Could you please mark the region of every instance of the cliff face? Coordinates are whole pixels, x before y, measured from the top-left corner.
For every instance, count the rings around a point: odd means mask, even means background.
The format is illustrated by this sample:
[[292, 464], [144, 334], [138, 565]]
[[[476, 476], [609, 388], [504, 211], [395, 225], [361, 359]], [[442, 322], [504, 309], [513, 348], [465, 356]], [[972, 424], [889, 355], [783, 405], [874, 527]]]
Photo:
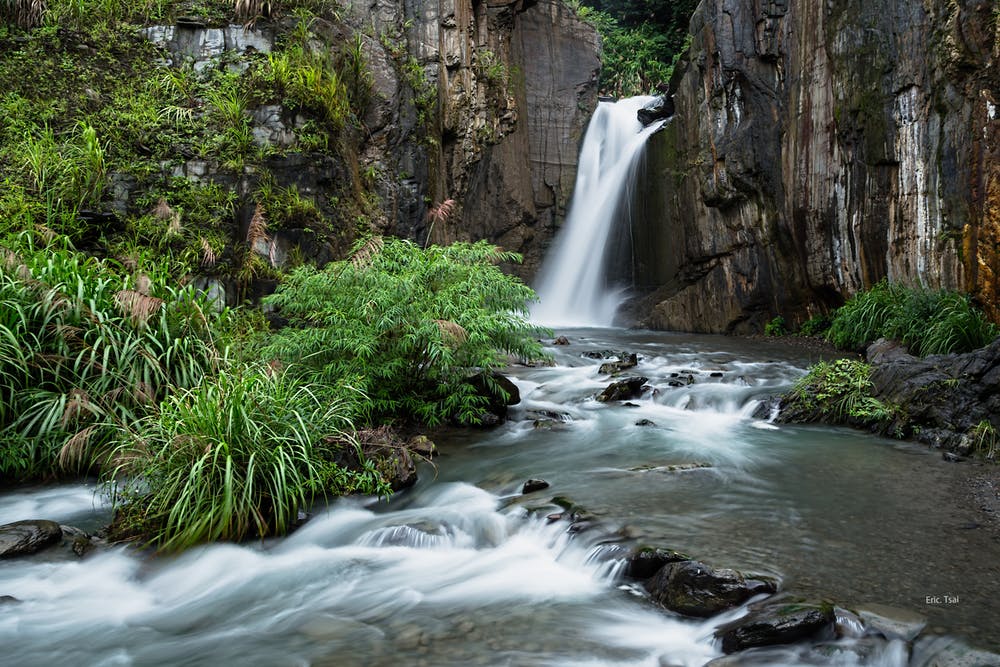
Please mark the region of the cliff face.
[[[383, 202], [388, 202], [385, 231], [406, 237], [437, 242], [486, 239], [526, 256], [524, 266], [512, 268], [525, 276], [533, 274], [565, 209], [575, 176], [578, 144], [596, 101], [600, 41], [593, 27], [580, 21], [561, 0], [440, 0], [432, 3], [378, 0], [369, 7], [360, 7], [360, 20], [375, 21], [380, 33], [399, 37], [366, 42], [375, 75], [377, 125], [365, 149], [365, 159], [389, 176], [380, 185]], [[427, 212], [448, 199], [455, 201], [452, 215], [431, 221]], [[402, 57], [392, 49], [406, 49], [402, 78], [396, 65]], [[415, 67], [422, 73], [401, 82]]]
[[966, 289], [976, 294], [996, 319], [1000, 314], [1000, 117], [1000, 28], [994, 3], [984, 0], [879, 1], [833, 0], [822, 3], [793, 3], [786, 0], [703, 0], [692, 20], [693, 46], [674, 78], [676, 117], [650, 142], [645, 183], [645, 223], [633, 230], [636, 286], [651, 292], [636, 308], [645, 324], [660, 328], [721, 332], [758, 332], [771, 317], [781, 314], [793, 324], [839, 305], [845, 298], [883, 278], [912, 285]]

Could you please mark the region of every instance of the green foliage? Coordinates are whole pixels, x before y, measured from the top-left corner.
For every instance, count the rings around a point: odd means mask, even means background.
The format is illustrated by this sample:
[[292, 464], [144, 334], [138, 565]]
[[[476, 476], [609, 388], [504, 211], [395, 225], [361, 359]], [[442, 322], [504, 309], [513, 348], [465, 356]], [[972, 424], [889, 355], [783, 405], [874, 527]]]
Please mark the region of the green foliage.
[[484, 79], [487, 83], [493, 86], [502, 87], [506, 86], [509, 75], [506, 66], [496, 53], [489, 49], [480, 49], [476, 54], [475, 69], [478, 75]]
[[971, 429], [969, 434], [973, 440], [973, 450], [989, 460], [995, 459], [997, 454], [998, 446], [1000, 446], [1000, 433], [989, 420], [982, 420]]
[[814, 316], [802, 324], [798, 333], [801, 336], [822, 336], [828, 331], [832, 323], [832, 319], [830, 315], [821, 314]]
[[358, 247], [351, 260], [333, 263], [321, 271], [306, 266], [293, 272], [266, 302], [277, 307], [291, 325], [272, 336], [264, 354], [307, 369], [306, 377], [331, 385], [346, 382], [364, 390], [369, 397], [366, 418], [376, 421], [407, 415], [431, 425], [453, 418], [470, 423], [478, 420], [486, 401], [465, 380], [471, 375], [507, 364], [507, 354], [529, 359], [541, 357], [541, 345], [532, 337], [541, 333], [525, 319], [527, 305], [535, 296], [522, 282], [501, 272], [496, 263], [520, 260], [517, 255], [499, 250], [484, 241], [423, 249], [408, 241], [375, 237]]
[[864, 422], [885, 422], [893, 419], [894, 411], [872, 395], [873, 387], [870, 379], [871, 367], [862, 361], [850, 359], [840, 359], [832, 362], [820, 362], [813, 366], [806, 375], [796, 383], [791, 392], [794, 401], [805, 408], [818, 411], [824, 419], [833, 422], [844, 422], [852, 419]]
[[28, 478], [63, 470], [86, 470], [103, 462], [115, 425], [141, 417], [174, 388], [192, 386], [217, 368], [223, 357], [213, 343], [214, 329], [221, 328], [225, 315], [214, 315], [191, 289], [177, 289], [147, 275], [130, 276], [112, 262], [88, 258], [63, 243], [39, 248], [30, 236], [23, 237], [21, 247], [5, 249], [0, 276], [0, 471], [5, 477]]
[[966, 295], [944, 290], [938, 291], [908, 288], [882, 281], [869, 290], [856, 295], [837, 311], [827, 335], [828, 339], [841, 349], [861, 349], [878, 338], [885, 337], [901, 341], [913, 354], [922, 355], [972, 351], [987, 344], [1000, 334], [1000, 330], [986, 319], [982, 312], [974, 306]]
[[192, 388], [169, 396], [157, 411], [125, 430], [124, 443], [114, 452], [117, 461], [115, 496], [120, 522], [130, 532], [152, 536], [152, 542], [162, 550], [182, 549], [201, 542], [284, 534], [317, 496], [349, 493], [386, 494], [389, 487], [368, 462], [358, 471], [349, 471], [337, 464], [341, 448], [355, 446], [348, 435], [354, 398], [344, 391], [338, 401], [270, 367], [252, 366], [223, 373]]
[[785, 319], [780, 315], [775, 317], [769, 322], [765, 324], [764, 331], [765, 336], [774, 337], [778, 337], [786, 335], [789, 333], [787, 329]]
[[688, 22], [696, 4], [693, 0], [674, 2], [631, 0], [616, 2], [603, 2], [599, 0], [573, 0], [568, 3], [577, 11], [578, 16], [596, 27], [602, 39], [602, 65], [600, 88], [602, 94], [619, 97], [650, 93], [659, 85], [667, 83], [679, 58], [690, 44]]
[[323, 220], [323, 214], [314, 202], [309, 198], [303, 196], [294, 184], [286, 188], [279, 187], [270, 179], [265, 179], [261, 184], [255, 196], [256, 201], [262, 205], [268, 216], [268, 228], [274, 230], [296, 228], [317, 228]]
[[342, 127], [351, 115], [350, 97], [345, 83], [334, 65], [331, 55], [325, 52], [316, 52], [296, 44], [285, 49], [268, 54], [268, 62], [275, 87], [283, 102], [290, 108], [314, 115], [335, 129]]

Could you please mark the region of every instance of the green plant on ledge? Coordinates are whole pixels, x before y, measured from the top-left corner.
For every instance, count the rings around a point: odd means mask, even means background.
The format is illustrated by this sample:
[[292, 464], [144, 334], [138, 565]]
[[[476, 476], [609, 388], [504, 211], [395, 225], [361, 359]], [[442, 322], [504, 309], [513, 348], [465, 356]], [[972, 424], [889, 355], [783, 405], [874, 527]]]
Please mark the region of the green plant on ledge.
[[870, 378], [872, 367], [861, 360], [840, 359], [832, 362], [821, 362], [814, 365], [806, 375], [796, 383], [791, 392], [794, 402], [808, 410], [815, 410], [827, 420], [838, 423], [856, 420], [868, 423], [890, 421], [895, 415], [895, 411], [872, 395], [873, 387]]
[[971, 429], [969, 435], [971, 435], [974, 443], [973, 449], [987, 459], [992, 460], [996, 458], [997, 450], [1000, 445], [1000, 434], [990, 421], [983, 419]]

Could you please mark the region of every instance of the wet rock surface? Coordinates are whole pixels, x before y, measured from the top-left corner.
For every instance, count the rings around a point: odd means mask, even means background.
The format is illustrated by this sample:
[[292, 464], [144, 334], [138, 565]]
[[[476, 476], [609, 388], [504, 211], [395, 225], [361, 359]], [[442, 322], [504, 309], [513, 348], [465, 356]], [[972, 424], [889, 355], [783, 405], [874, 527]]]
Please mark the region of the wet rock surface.
[[778, 589], [773, 581], [749, 577], [735, 570], [722, 568], [715, 568], [698, 561], [686, 561], [666, 565], [649, 580], [645, 586], [653, 601], [672, 611], [688, 616], [708, 617], [739, 605], [756, 595], [773, 593]]
[[12, 558], [34, 554], [58, 543], [64, 534], [58, 523], [46, 520], [22, 520], [0, 526], [0, 558]]
[[688, 555], [673, 550], [655, 547], [641, 546], [632, 550], [626, 558], [625, 575], [634, 579], [645, 580], [653, 576], [668, 564], [692, 560]]
[[716, 636], [721, 639], [723, 652], [732, 653], [751, 648], [789, 643], [809, 638], [814, 638], [825, 632], [831, 639], [833, 635], [834, 611], [831, 605], [790, 601], [770, 600], [762, 604], [752, 605], [749, 614], [717, 629]]
[[612, 383], [597, 396], [596, 400], [603, 402], [621, 401], [640, 397], [643, 392], [643, 388], [648, 378], [640, 376], [636, 376]]
[[729, 333], [759, 332], [774, 315], [782, 314], [793, 328], [817, 312], [836, 308], [848, 296], [886, 276], [907, 284], [972, 289], [997, 317], [1000, 189], [983, 190], [979, 184], [995, 183], [1000, 175], [1000, 127], [997, 104], [998, 77], [994, 4], [988, 2], [906, 1], [801, 3], [782, 1], [766, 2], [701, 2], [691, 19], [692, 44], [687, 56], [678, 63], [671, 85], [677, 114], [649, 143], [647, 175], [637, 198], [648, 219], [671, 223], [639, 225], [633, 230], [633, 276], [650, 293], [633, 311], [640, 323], [661, 329]]

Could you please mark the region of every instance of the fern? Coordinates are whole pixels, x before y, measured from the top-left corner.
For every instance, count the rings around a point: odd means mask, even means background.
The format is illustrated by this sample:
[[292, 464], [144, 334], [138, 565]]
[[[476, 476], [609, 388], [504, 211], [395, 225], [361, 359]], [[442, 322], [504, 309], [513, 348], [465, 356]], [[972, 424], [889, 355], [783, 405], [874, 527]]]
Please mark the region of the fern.
[[319, 270], [307, 267], [295, 270], [266, 302], [277, 307], [291, 325], [273, 336], [264, 353], [290, 364], [299, 364], [310, 380], [334, 384], [348, 377], [368, 393], [367, 417], [378, 422], [402, 414], [433, 425], [448, 419], [475, 421], [486, 403], [465, 381], [470, 375], [507, 364], [511, 356], [530, 360], [541, 356], [541, 346], [534, 338], [542, 333], [526, 319], [528, 303], [535, 297], [531, 289], [516, 279], [501, 272], [495, 264], [520, 260], [516, 254], [503, 251], [483, 241], [423, 249], [400, 239], [367, 240], [360, 243], [354, 257]]

